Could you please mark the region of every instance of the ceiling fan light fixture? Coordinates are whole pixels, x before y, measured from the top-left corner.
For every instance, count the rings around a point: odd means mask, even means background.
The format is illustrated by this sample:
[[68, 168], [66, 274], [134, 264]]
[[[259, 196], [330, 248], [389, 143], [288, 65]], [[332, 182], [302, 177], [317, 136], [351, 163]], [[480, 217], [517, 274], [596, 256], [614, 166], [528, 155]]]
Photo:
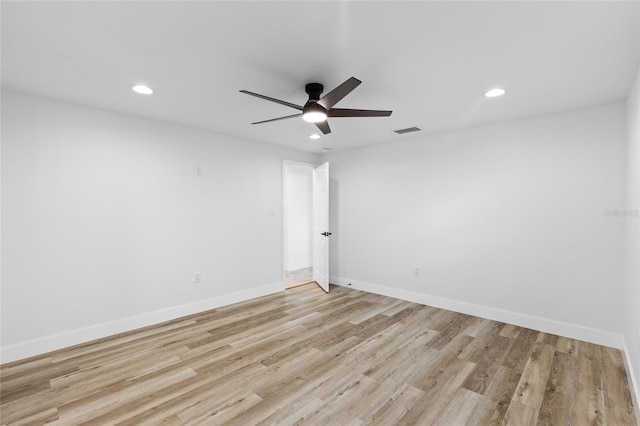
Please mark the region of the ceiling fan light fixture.
[[494, 88], [487, 91], [484, 96], [488, 98], [492, 98], [501, 96], [505, 94], [506, 92], [506, 90], [502, 88]]
[[389, 110], [379, 110], [357, 109], [334, 108], [334, 106], [357, 87], [362, 82], [354, 77], [351, 77], [325, 95], [321, 97], [323, 90], [323, 85], [319, 83], [309, 83], [305, 85], [305, 91], [309, 96], [309, 100], [302, 106], [278, 99], [245, 90], [239, 92], [272, 102], [277, 103], [300, 111], [296, 114], [250, 123], [253, 124], [259, 124], [289, 119], [302, 116], [304, 121], [312, 123], [325, 135], [331, 133], [331, 129], [328, 122], [328, 117], [389, 117], [393, 112]]
[[306, 121], [312, 123], [318, 123], [327, 120], [327, 113], [325, 109], [321, 106], [315, 103], [311, 103], [305, 107], [303, 113], [302, 118]]
[[320, 112], [307, 112], [303, 114], [302, 118], [306, 121], [312, 123], [316, 123], [324, 121], [328, 118], [327, 117], [326, 113]]

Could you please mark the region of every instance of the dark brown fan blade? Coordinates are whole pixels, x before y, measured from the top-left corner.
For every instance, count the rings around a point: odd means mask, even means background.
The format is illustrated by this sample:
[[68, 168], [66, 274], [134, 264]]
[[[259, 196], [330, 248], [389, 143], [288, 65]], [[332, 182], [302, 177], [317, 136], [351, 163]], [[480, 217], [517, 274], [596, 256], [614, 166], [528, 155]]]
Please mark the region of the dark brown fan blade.
[[390, 116], [392, 113], [392, 111], [380, 110], [371, 110], [349, 109], [341, 109], [333, 108], [328, 111], [327, 115], [330, 117], [381, 117]]
[[314, 123], [322, 132], [322, 133], [326, 135], [326, 134], [331, 133], [331, 130], [327, 121], [325, 121], [327, 120], [315, 123]]
[[336, 104], [359, 85], [362, 82], [354, 77], [352, 77], [321, 98], [321, 99], [316, 102], [323, 107], [328, 110]]
[[259, 124], [276, 121], [302, 116], [302, 113], [298, 113], [300, 114], [295, 114], [287, 116], [272, 119], [256, 122], [250, 124]]
[[299, 110], [303, 111], [303, 107], [298, 105], [277, 99], [273, 98], [263, 95], [248, 91], [244, 90], [240, 90], [241, 93], [247, 94], [253, 96], [270, 101], [293, 108]]

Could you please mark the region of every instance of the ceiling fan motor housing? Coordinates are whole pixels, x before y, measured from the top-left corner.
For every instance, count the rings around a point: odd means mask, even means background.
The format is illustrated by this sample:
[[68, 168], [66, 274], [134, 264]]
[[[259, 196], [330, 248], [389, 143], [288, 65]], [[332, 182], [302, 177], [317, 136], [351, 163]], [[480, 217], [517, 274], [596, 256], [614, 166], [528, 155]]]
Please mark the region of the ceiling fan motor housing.
[[309, 122], [316, 123], [327, 120], [327, 110], [317, 102], [320, 98], [320, 96], [323, 91], [323, 85], [319, 83], [308, 83], [305, 87], [305, 91], [309, 96], [309, 100], [305, 104], [303, 110], [303, 119]]
[[323, 85], [319, 83], [308, 83], [305, 87], [305, 91], [309, 96], [309, 100], [306, 104], [305, 106], [312, 102], [318, 101], [323, 91]]

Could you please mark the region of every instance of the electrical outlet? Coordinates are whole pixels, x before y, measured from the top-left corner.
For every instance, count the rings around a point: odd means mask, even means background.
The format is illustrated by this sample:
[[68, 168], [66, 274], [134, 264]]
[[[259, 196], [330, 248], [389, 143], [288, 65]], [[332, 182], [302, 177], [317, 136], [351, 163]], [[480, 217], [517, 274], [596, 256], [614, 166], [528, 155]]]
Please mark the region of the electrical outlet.
[[200, 167], [196, 167], [195, 174], [197, 176], [202, 176], [202, 168]]
[[196, 272], [194, 275], [194, 284], [200, 284], [201, 282], [201, 274], [200, 272]]
[[268, 208], [268, 209], [267, 213], [268, 217], [276, 217], [276, 209], [274, 208]]
[[416, 277], [421, 275], [421, 271], [419, 267], [414, 267], [414, 270], [413, 275], [416, 276]]

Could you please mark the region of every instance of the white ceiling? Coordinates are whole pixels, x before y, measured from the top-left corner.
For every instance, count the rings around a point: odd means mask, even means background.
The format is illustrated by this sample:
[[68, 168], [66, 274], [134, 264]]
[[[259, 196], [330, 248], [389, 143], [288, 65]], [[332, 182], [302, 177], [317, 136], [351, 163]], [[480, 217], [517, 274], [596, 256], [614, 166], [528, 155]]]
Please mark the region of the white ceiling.
[[[407, 138], [391, 131], [416, 125], [429, 133], [625, 100], [639, 66], [639, 2], [297, 2], [1, 2], [2, 35], [2, 87], [121, 112], [213, 130], [220, 133], [316, 152], [323, 148], [344, 149]], [[316, 142], [307, 138], [316, 128], [298, 118], [253, 126], [248, 123], [291, 114], [296, 110], [238, 93], [242, 88], [301, 105], [306, 101], [305, 82], [323, 82], [325, 93], [353, 75], [364, 82], [336, 106], [343, 108], [393, 109], [390, 118], [330, 118], [333, 132]], [[146, 97], [133, 93], [129, 87], [140, 81], [154, 87], [156, 94]], [[483, 98], [483, 92], [495, 85], [508, 88], [507, 95], [494, 99]]]

